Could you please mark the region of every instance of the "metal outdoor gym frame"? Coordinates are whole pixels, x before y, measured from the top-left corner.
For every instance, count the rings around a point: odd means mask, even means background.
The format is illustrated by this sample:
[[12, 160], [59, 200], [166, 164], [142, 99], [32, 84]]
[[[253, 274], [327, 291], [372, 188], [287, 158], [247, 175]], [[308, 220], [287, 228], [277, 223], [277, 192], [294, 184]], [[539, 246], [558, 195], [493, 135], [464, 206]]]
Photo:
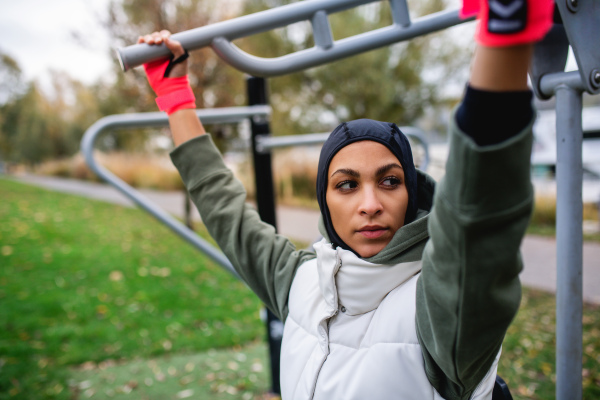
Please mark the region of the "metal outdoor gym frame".
[[[556, 95], [557, 133], [557, 319], [556, 398], [560, 400], [582, 399], [582, 247], [583, 243], [582, 224], [582, 93], [599, 94], [600, 87], [600, 0], [556, 0], [557, 12], [553, 29], [542, 42], [536, 45], [531, 74], [533, 89], [540, 99], [548, 99]], [[458, 10], [439, 12], [411, 21], [406, 0], [385, 0], [391, 7], [393, 22], [391, 26], [336, 41], [332, 35], [327, 15], [382, 0], [305, 0], [288, 5], [175, 34], [173, 38], [178, 40], [189, 50], [210, 46], [222, 58], [237, 69], [255, 76], [270, 77], [299, 71], [388, 45], [444, 29], [468, 21], [459, 19]], [[199, 246], [196, 238], [167, 222], [171, 217], [155, 207], [132, 197], [128, 192], [133, 190], [94, 162], [91, 152], [96, 135], [109, 127], [165, 126], [168, 118], [157, 113], [105, 117], [87, 130], [81, 147], [93, 170], [231, 272], [231, 265], [219, 252]], [[233, 40], [307, 20], [311, 22], [315, 47], [272, 59], [259, 58], [246, 53], [231, 43]], [[252, 142], [256, 170], [270, 163], [270, 148], [277, 147], [277, 138], [269, 137], [267, 111], [263, 108], [261, 112], [244, 114], [251, 119], [254, 129]], [[118, 50], [119, 59], [124, 70], [167, 56], [170, 52], [163, 46], [152, 46], [138, 44]], [[257, 201], [261, 217], [274, 224], [274, 197], [264, 203]], [[571, 45], [579, 70], [571, 72], [564, 72], [569, 45]], [[257, 186], [269, 186], [272, 194], [272, 175], [257, 175]], [[197, 113], [204, 123], [217, 122], [204, 110]], [[265, 94], [249, 104], [267, 104]], [[264, 81], [251, 82], [251, 77], [247, 85], [260, 85], [264, 94]], [[152, 121], [144, 119], [153, 114]], [[305, 142], [312, 139], [298, 139]]]
[[[267, 98], [266, 83], [263, 78], [249, 77], [247, 81], [248, 95], [250, 106], [196, 110], [197, 117], [205, 124], [237, 123], [246, 119], [250, 120], [251, 128], [255, 185], [257, 189], [257, 209], [262, 220], [276, 227], [275, 198], [271, 157], [271, 149], [294, 146], [301, 146], [322, 144], [330, 134], [314, 134], [279, 137], [271, 137], [268, 117], [271, 111]], [[158, 112], [112, 115], [100, 119], [87, 130], [82, 140], [81, 149], [87, 163], [92, 171], [117, 189], [127, 197], [170, 229], [239, 279], [238, 275], [229, 261], [223, 254], [185, 225], [167, 213], [161, 208], [98, 163], [94, 156], [94, 147], [101, 135], [117, 129], [164, 127], [168, 126], [168, 118], [166, 114]], [[279, 394], [279, 358], [282, 335], [282, 324], [273, 313], [267, 310], [266, 321], [271, 367], [272, 392]], [[403, 131], [414, 144], [420, 144], [424, 151], [421, 168], [426, 169], [429, 159], [427, 143], [422, 132], [414, 127], [402, 127]]]

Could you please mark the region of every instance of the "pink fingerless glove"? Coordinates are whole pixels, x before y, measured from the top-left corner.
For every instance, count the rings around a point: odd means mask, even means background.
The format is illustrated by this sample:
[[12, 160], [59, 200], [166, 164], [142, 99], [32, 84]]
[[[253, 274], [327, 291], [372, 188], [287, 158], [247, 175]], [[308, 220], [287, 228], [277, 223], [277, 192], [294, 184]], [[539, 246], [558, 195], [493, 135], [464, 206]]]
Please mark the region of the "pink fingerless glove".
[[171, 78], [165, 77], [165, 72], [171, 61], [168, 59], [164, 59], [144, 64], [144, 68], [149, 82], [157, 96], [156, 101], [159, 109], [170, 115], [176, 111], [183, 109], [192, 109], [196, 108], [195, 97], [189, 83], [188, 77], [186, 76]]
[[463, 7], [461, 11], [461, 17], [465, 18], [478, 15], [479, 23], [475, 37], [477, 42], [485, 46], [494, 47], [510, 46], [531, 43], [541, 40], [552, 26], [554, 4], [553, 0], [463, 0]]

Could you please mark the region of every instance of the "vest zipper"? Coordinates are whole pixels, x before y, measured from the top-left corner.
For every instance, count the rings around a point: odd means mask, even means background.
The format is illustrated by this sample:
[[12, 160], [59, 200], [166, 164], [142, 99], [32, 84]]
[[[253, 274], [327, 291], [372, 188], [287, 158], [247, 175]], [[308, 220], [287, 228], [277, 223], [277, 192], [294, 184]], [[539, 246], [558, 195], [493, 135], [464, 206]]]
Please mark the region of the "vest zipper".
[[[329, 324], [331, 320], [338, 312], [338, 307], [335, 307], [332, 315], [327, 318], [326, 326], [327, 344], [327, 352], [323, 357], [316, 375], [314, 380], [310, 397], [310, 400], [314, 399], [315, 390], [316, 392], [316, 387], [320, 374], [320, 372], [329, 355]], [[342, 261], [338, 254], [336, 254], [336, 272], [341, 268]], [[335, 295], [336, 303], [338, 297], [336, 291], [336, 297]]]

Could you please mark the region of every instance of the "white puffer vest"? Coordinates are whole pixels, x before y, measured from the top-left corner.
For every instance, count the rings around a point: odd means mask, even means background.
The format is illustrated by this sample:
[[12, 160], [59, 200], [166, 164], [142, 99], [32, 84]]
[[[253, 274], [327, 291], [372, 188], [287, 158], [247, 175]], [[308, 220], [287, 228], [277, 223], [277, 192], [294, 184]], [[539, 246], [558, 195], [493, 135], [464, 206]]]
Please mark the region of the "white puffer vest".
[[[424, 362], [417, 336], [415, 323], [416, 301], [416, 285], [421, 267], [421, 261], [388, 266], [372, 264], [361, 259], [349, 251], [334, 248], [324, 240], [314, 246], [318, 257], [300, 266], [293, 281], [289, 297], [289, 311], [284, 330], [281, 358], [281, 387], [283, 400], [300, 399], [335, 400], [358, 399], [408, 399], [421, 400], [442, 398], [430, 384], [424, 370]], [[476, 399], [491, 399], [499, 356], [471, 398]]]

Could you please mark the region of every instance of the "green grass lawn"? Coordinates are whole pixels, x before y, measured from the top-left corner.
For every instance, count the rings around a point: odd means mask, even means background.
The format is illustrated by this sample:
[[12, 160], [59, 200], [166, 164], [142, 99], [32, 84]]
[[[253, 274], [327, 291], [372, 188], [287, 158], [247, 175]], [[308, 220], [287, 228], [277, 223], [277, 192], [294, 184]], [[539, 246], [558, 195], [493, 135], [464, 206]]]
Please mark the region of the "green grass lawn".
[[[264, 328], [258, 317], [260, 302], [247, 288], [221, 269], [207, 261], [193, 248], [141, 211], [48, 191], [0, 179], [0, 399], [176, 399], [181, 398], [258, 399], [268, 386], [266, 352], [262, 339]], [[552, 294], [525, 289], [521, 308], [505, 339], [499, 372], [507, 381], [516, 399], [553, 399], [555, 383], [555, 300]], [[584, 312], [584, 399], [600, 399], [600, 307], [586, 305]]]
[[193, 354], [211, 349], [243, 345], [262, 337], [265, 329], [259, 319], [260, 302], [245, 286], [219, 267], [205, 260], [197, 250], [173, 235], [170, 231], [140, 211], [47, 191], [0, 179], [0, 359], [0, 398], [71, 398], [68, 383], [71, 366], [106, 360], [126, 360], [174, 354]]

